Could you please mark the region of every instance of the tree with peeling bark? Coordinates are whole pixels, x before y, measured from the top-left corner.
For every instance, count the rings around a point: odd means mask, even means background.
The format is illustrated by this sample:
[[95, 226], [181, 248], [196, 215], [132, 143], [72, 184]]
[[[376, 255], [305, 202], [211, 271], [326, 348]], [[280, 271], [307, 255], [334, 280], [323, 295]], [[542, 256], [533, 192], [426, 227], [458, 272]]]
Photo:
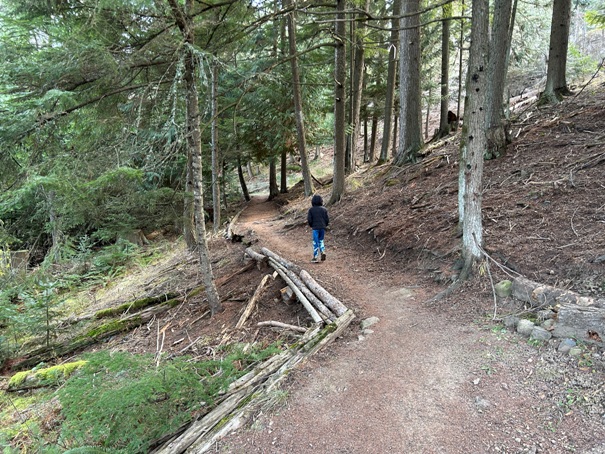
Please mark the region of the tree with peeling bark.
[[187, 0], [185, 7], [181, 7], [176, 0], [168, 0], [175, 20], [184, 39], [185, 65], [183, 75], [186, 88], [186, 104], [187, 142], [191, 156], [192, 166], [192, 178], [194, 198], [195, 225], [196, 237], [196, 249], [199, 255], [201, 269], [207, 297], [212, 314], [221, 310], [220, 299], [214, 281], [206, 237], [205, 221], [203, 208], [202, 159], [199, 101], [197, 83], [197, 77], [199, 57], [195, 47], [195, 34], [193, 24], [193, 0]]
[[462, 228], [462, 253], [464, 261], [464, 267], [460, 277], [461, 281], [471, 272], [473, 264], [482, 258], [482, 239], [483, 238], [481, 212], [482, 204], [482, 193], [483, 161], [487, 146], [487, 139], [485, 130], [487, 91], [488, 84], [487, 71], [489, 40], [488, 30], [489, 20], [489, 5], [488, 0], [473, 0], [472, 9], [471, 43], [467, 77], [467, 86], [465, 102], [465, 120], [462, 129], [459, 165], [459, 218]]

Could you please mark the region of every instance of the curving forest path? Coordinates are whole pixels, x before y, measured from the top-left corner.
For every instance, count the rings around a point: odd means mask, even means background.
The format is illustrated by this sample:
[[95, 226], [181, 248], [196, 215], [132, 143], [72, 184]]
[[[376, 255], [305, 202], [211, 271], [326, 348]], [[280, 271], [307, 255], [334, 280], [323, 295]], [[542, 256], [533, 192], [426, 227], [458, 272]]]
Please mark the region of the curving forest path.
[[[276, 205], [256, 196], [239, 218], [242, 229], [253, 230], [261, 245], [300, 265], [356, 313], [357, 317], [344, 335], [292, 373], [285, 386], [286, 396], [283, 403], [261, 411], [249, 425], [218, 442], [215, 452], [243, 454], [258, 453], [439, 453], [604, 452], [605, 429], [580, 427], [581, 422], [572, 415], [556, 420], [549, 402], [538, 393], [542, 382], [535, 380], [540, 362], [540, 351], [485, 327], [485, 321], [463, 325], [425, 303], [432, 296], [415, 277], [399, 274], [395, 268], [377, 262], [347, 239], [342, 219], [335, 219], [326, 235], [327, 261], [312, 265], [311, 231], [306, 227], [285, 229]], [[359, 321], [373, 315], [380, 320], [362, 334]]]

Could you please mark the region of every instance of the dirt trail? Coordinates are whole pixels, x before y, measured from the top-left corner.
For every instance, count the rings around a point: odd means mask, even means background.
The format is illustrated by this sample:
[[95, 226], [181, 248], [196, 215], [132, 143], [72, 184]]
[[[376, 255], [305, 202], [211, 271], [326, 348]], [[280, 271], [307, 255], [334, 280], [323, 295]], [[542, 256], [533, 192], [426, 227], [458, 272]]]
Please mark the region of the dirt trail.
[[[217, 453], [441, 453], [524, 452], [570, 452], [563, 447], [570, 442], [564, 430], [554, 433], [546, 431], [545, 404], [512, 373], [532, 374], [531, 369], [538, 362], [535, 351], [523, 344], [512, 347], [519, 349], [514, 357], [493, 353], [503, 341], [477, 326], [461, 326], [424, 304], [430, 297], [418, 283], [392, 269], [367, 274], [367, 261], [359, 252], [341, 245], [335, 248], [339, 225], [326, 234], [327, 260], [320, 264], [311, 264], [311, 231], [307, 228], [284, 230], [275, 205], [256, 197], [239, 219], [244, 229], [253, 229], [262, 245], [300, 265], [356, 312], [357, 318], [345, 335], [291, 374], [286, 388], [287, 398], [284, 404], [264, 411], [256, 417], [251, 426], [230, 435], [217, 446]], [[361, 333], [358, 321], [371, 315], [381, 319], [366, 334]], [[574, 447], [581, 440], [573, 439]]]

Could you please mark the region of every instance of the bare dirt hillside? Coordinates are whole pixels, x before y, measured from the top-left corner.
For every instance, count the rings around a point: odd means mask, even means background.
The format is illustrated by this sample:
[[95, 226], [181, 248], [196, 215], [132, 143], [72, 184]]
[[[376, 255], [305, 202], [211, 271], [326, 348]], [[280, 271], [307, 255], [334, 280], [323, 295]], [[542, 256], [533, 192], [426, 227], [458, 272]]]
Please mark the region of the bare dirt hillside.
[[[526, 109], [512, 125], [513, 142], [502, 157], [485, 162], [484, 221], [486, 253], [493, 259], [457, 292], [444, 299], [432, 300], [456, 278], [460, 239], [457, 235], [457, 136], [433, 145], [424, 160], [403, 168], [365, 166], [349, 178], [346, 197], [338, 204], [330, 207], [331, 225], [326, 237], [327, 261], [311, 264], [311, 233], [304, 221], [310, 201], [301, 195], [299, 187], [271, 202], [258, 195], [244, 208], [235, 229], [256, 247], [265, 246], [308, 270], [324, 287], [355, 311], [357, 318], [342, 337], [290, 374], [279, 401], [256, 414], [248, 425], [215, 445], [216, 453], [605, 453], [605, 353], [600, 345], [583, 345], [581, 357], [557, 353], [558, 339], [537, 345], [502, 326], [501, 317], [524, 310], [514, 301], [494, 301], [491, 282], [510, 277], [495, 262], [531, 279], [590, 295], [605, 296], [605, 86], [596, 83], [558, 106]], [[306, 326], [310, 319], [298, 303], [284, 304], [278, 291], [286, 284], [275, 278], [243, 331], [233, 329], [263, 274], [256, 269], [234, 274], [243, 267], [244, 245], [215, 238], [212, 242], [212, 256], [224, 310], [210, 319], [201, 294], [149, 324], [110, 342], [102, 348], [155, 352], [158, 348], [159, 328], [163, 328], [162, 352], [208, 357], [223, 341], [270, 342], [280, 338], [291, 341], [289, 332], [256, 327], [256, 321], [273, 320]], [[124, 282], [96, 299], [91, 309], [115, 304], [132, 296], [192, 288], [201, 281], [195, 257], [182, 250], [171, 248], [164, 261], [135, 283]], [[360, 321], [377, 316], [378, 322], [362, 332]], [[316, 189], [327, 201], [331, 188], [327, 185]]]

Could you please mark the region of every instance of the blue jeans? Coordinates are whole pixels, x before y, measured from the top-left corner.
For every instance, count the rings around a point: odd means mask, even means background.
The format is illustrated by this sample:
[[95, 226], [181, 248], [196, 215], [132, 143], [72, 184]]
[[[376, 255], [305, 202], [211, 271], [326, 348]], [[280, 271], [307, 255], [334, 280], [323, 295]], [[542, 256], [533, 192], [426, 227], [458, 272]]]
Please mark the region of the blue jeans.
[[313, 256], [318, 257], [320, 253], [324, 253], [325, 249], [324, 243], [325, 229], [318, 229], [313, 231]]

